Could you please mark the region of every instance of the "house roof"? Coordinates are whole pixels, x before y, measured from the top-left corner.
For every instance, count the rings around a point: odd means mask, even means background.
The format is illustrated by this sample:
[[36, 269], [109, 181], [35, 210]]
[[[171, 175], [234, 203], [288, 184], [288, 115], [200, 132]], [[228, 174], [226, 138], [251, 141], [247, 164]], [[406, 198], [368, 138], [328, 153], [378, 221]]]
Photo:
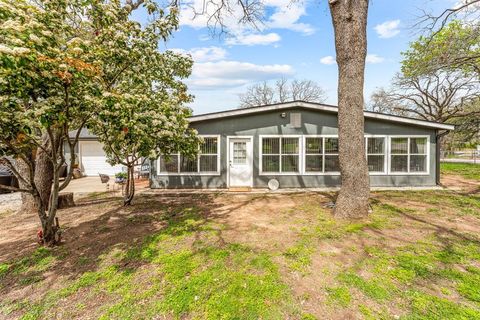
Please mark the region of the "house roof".
[[[336, 106], [316, 103], [301, 101], [291, 101], [293, 102], [288, 102], [254, 107], [217, 112], [204, 114], [193, 116], [189, 118], [189, 122], [197, 122], [244, 115], [266, 112], [266, 111], [281, 110], [293, 108], [301, 108], [327, 112], [338, 113], [338, 107]], [[369, 111], [364, 111], [365, 118], [382, 120], [419, 126], [437, 129], [454, 130], [454, 125], [447, 124], [399, 116]]]
[[[290, 102], [282, 103], [239, 109], [235, 109], [211, 113], [196, 115], [189, 118], [191, 123], [238, 116], [259, 113], [276, 110], [282, 110], [294, 108], [301, 108], [327, 112], [338, 113], [338, 106], [301, 101], [294, 101]], [[387, 121], [407, 124], [436, 129], [454, 130], [454, 125], [429, 121], [406, 117], [369, 111], [364, 111], [365, 118], [382, 120]], [[79, 137], [82, 140], [95, 140], [98, 138], [86, 128], [82, 128]], [[69, 135], [71, 139], [75, 138], [76, 131], [71, 131]]]

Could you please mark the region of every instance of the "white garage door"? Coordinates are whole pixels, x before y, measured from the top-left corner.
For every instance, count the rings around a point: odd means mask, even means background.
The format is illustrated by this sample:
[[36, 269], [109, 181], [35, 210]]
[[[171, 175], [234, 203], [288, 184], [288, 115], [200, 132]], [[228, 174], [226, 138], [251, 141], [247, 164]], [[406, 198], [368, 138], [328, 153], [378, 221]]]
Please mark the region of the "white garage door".
[[80, 151], [82, 167], [83, 173], [88, 176], [98, 176], [99, 173], [106, 174], [113, 176], [114, 174], [122, 171], [122, 166], [120, 165], [112, 166], [107, 163], [105, 153], [102, 147], [102, 144], [96, 141], [80, 141]]

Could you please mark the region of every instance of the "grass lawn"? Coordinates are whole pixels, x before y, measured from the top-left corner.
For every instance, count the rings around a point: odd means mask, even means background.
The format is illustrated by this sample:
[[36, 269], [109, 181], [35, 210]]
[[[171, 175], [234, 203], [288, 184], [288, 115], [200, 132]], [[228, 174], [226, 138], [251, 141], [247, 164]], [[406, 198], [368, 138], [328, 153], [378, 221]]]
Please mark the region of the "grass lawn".
[[471, 179], [480, 181], [480, 164], [460, 163], [449, 163], [445, 162], [441, 164], [441, 174], [454, 174], [462, 176], [467, 179]]
[[367, 219], [349, 222], [333, 220], [328, 204], [333, 195], [328, 193], [270, 194], [200, 194], [146, 193], [139, 196], [133, 207], [123, 208], [120, 199], [97, 194], [79, 201], [77, 207], [60, 211], [61, 222], [66, 230], [64, 245], [53, 248], [39, 248], [33, 243], [36, 226], [35, 217], [10, 213], [0, 217], [0, 318], [13, 319], [267, 319], [480, 319], [480, 194], [476, 191], [436, 191], [376, 192], [372, 198], [373, 212]]

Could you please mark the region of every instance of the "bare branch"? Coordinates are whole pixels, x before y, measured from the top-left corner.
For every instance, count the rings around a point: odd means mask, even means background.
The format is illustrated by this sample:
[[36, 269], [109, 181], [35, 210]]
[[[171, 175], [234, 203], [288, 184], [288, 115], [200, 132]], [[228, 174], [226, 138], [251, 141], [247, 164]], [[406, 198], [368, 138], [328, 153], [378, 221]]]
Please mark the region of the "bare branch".
[[4, 185], [0, 184], [0, 189], [2, 189], [16, 192], [33, 193], [33, 189], [25, 189], [9, 186]]
[[309, 80], [296, 80], [289, 82], [284, 78], [277, 80], [273, 86], [269, 85], [266, 81], [249, 87], [245, 93], [239, 95], [240, 99], [240, 108], [245, 108], [252, 107], [298, 100], [309, 102], [323, 103], [326, 99], [326, 94], [322, 87], [313, 81]]

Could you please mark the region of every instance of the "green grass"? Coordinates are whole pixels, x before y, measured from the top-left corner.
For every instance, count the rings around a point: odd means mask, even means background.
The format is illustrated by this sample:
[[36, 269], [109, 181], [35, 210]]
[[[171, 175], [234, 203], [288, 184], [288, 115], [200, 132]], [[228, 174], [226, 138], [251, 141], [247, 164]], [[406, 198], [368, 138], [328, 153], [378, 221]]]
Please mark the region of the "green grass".
[[[441, 174], [451, 174], [460, 175], [468, 179], [476, 180], [480, 180], [480, 164], [460, 163], [452, 163], [443, 162], [441, 165]], [[479, 161], [480, 163], [480, 158]]]
[[373, 299], [379, 301], [387, 300], [390, 296], [391, 292], [385, 287], [385, 283], [380, 282], [376, 279], [367, 280], [360, 276], [352, 272], [348, 272], [341, 273], [337, 276], [338, 280], [348, 286], [355, 288], [359, 290], [368, 297]]
[[0, 266], [0, 279], [2, 279], [8, 272], [10, 268], [10, 265], [6, 263], [1, 263]]
[[348, 288], [344, 286], [341, 286], [337, 287], [327, 288], [326, 290], [328, 294], [328, 301], [329, 303], [334, 305], [338, 305], [341, 307], [348, 307], [351, 303], [352, 297]]
[[10, 275], [18, 278], [18, 283], [23, 286], [30, 285], [42, 281], [43, 279], [42, 273], [46, 271], [54, 265], [63, 255], [58, 252], [55, 254], [50, 248], [40, 247], [34, 251], [31, 255], [12, 262], [5, 262], [0, 264], [0, 280]]
[[359, 234], [363, 232], [367, 229], [373, 229], [378, 230], [393, 227], [396, 225], [393, 218], [398, 215], [398, 209], [388, 205], [377, 203], [373, 205], [375, 211], [369, 217], [358, 221], [338, 220], [333, 217], [330, 212], [320, 206], [316, 203], [306, 202], [297, 210], [306, 212], [310, 214], [315, 218], [312, 223], [299, 229], [298, 232], [300, 239], [292, 246], [286, 249], [283, 254], [289, 261], [288, 265], [291, 270], [299, 272], [303, 274], [308, 274], [311, 263], [311, 256], [315, 251], [316, 244], [320, 241], [334, 241], [353, 234]]
[[412, 320], [423, 319], [421, 320], [451, 319], [480, 319], [480, 311], [476, 309], [467, 306], [461, 303], [455, 303], [446, 299], [418, 291], [409, 291], [405, 293], [410, 297], [411, 301], [410, 304], [411, 312], [403, 318], [405, 319]]
[[[255, 251], [246, 246], [233, 243], [224, 245], [218, 242], [217, 234], [221, 230], [221, 226], [205, 221], [198, 213], [197, 208], [187, 208], [167, 221], [169, 225], [162, 231], [146, 238], [142, 244], [125, 250], [112, 251], [102, 256], [99, 270], [85, 273], [59, 291], [49, 293], [38, 303], [26, 306], [23, 319], [42, 319], [48, 316], [50, 311], [55, 309], [59, 300], [70, 298], [83, 289], [94, 295], [100, 294], [111, 296], [113, 303], [103, 306], [99, 319], [127, 319], [152, 318], [159, 315], [172, 316], [179, 319], [187, 316], [200, 319], [278, 319], [293, 312], [290, 293], [286, 285], [282, 282], [278, 268], [268, 253]], [[141, 264], [149, 266], [147, 270], [121, 267], [128, 264], [136, 265]], [[192, 247], [190, 242], [196, 237]]]
[[[0, 302], [0, 316], [18, 316], [24, 319], [42, 319], [55, 317], [60, 311], [65, 318], [79, 318], [88, 311], [94, 319], [149, 319], [153, 318], [194, 319], [295, 319], [335, 318], [340, 315], [366, 319], [480, 319], [480, 247], [477, 235], [449, 229], [440, 218], [460, 219], [469, 213], [468, 221], [475, 221], [480, 215], [480, 200], [477, 195], [468, 195], [447, 191], [413, 191], [409, 192], [377, 192], [372, 200], [373, 213], [367, 218], [353, 221], [337, 220], [315, 199], [306, 196], [294, 210], [300, 217], [294, 222], [288, 219], [289, 227], [296, 232], [296, 239], [289, 248], [257, 249], [251, 245], [227, 241], [225, 234], [236, 230], [214, 218], [205, 216], [202, 207], [186, 202], [181, 205], [161, 208], [161, 214], [155, 213], [155, 221], [165, 224], [164, 228], [129, 246], [120, 244], [107, 250], [97, 257], [76, 256], [75, 263], [89, 270], [61, 282], [58, 290], [48, 290], [40, 300], [4, 301]], [[0, 280], [16, 276], [16, 284], [40, 286], [44, 273], [51, 271], [66, 253], [60, 249], [40, 248], [28, 257], [0, 264]], [[325, 296], [325, 306], [316, 307], [326, 314], [314, 314], [306, 307], [313, 304], [312, 297]], [[402, 238], [403, 227], [407, 233], [416, 230], [415, 238]], [[431, 206], [426, 208], [408, 207], [413, 201]], [[442, 229], [420, 221], [427, 218]], [[306, 280], [293, 290], [288, 287], [296, 284]], [[101, 302], [89, 310], [92, 301]], [[319, 248], [334, 248], [324, 253]], [[313, 270], [312, 265], [320, 265], [319, 270]], [[125, 220], [136, 223], [134, 218]]]

